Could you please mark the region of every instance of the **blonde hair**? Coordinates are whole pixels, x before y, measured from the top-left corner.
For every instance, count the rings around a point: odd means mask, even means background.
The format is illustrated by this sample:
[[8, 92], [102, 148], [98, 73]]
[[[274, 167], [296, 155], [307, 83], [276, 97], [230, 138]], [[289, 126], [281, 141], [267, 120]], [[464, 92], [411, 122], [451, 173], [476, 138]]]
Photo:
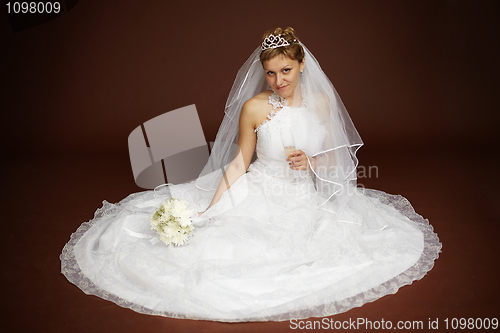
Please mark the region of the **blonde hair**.
[[260, 56], [260, 60], [262, 64], [266, 61], [271, 59], [279, 55], [283, 55], [293, 60], [297, 60], [300, 64], [304, 58], [304, 51], [302, 47], [299, 43], [299, 39], [296, 37], [294, 29], [291, 27], [289, 27], [284, 30], [280, 28], [275, 28], [277, 29], [267, 31], [262, 38], [262, 42], [266, 38], [271, 35], [280, 36], [286, 40], [290, 45], [275, 48], [267, 49], [261, 52]]

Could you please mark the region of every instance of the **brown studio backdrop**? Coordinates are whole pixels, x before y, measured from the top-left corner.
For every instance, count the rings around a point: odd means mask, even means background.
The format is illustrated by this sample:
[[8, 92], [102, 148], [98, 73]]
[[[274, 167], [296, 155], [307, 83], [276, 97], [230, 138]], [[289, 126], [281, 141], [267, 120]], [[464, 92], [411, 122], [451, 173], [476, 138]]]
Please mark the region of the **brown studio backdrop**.
[[283, 3], [258, 1], [246, 2], [88, 1], [82, 0], [68, 13], [45, 24], [13, 34], [0, 5], [0, 110], [3, 118], [0, 139], [2, 165], [2, 268], [7, 287], [4, 294], [6, 332], [144, 332], [173, 331], [177, 332], [290, 331], [288, 323], [247, 323], [239, 325], [170, 319], [136, 314], [103, 300], [85, 295], [60, 274], [59, 253], [71, 234], [101, 206], [103, 198], [113, 203], [140, 189], [134, 184], [128, 156], [127, 137], [134, 128], [155, 116], [193, 103], [197, 105], [206, 139], [212, 142], [223, 116], [223, 107], [237, 71], [260, 41], [261, 33], [267, 28], [293, 26], [335, 85], [366, 144], [359, 152], [361, 164], [379, 166], [380, 179], [362, 179], [364, 185], [407, 197], [419, 213], [430, 219], [445, 247], [433, 270], [423, 280], [380, 300], [332, 318], [339, 320], [359, 318], [426, 321], [430, 318], [492, 318], [498, 316], [498, 278], [491, 270], [491, 254], [498, 254], [498, 232], [499, 200], [495, 176], [483, 175], [500, 167], [493, 150], [498, 142], [497, 123], [499, 1], [290, 1]]
[[465, 144], [474, 145], [498, 140], [495, 131], [497, 119], [494, 95], [498, 88], [498, 1], [350, 1], [288, 2], [286, 6], [267, 1], [243, 2], [142, 2], [118, 1], [82, 1], [70, 12], [48, 23], [13, 34], [2, 12], [1, 81], [2, 85], [1, 104], [4, 126], [1, 139], [2, 148], [14, 154], [90, 152], [127, 154], [127, 137], [131, 130], [145, 121], [165, 112], [194, 103], [198, 109], [207, 141], [213, 141], [222, 118], [225, 101], [237, 71], [259, 42], [263, 30], [278, 26], [293, 26], [302, 40], [312, 51], [339, 92], [361, 135], [367, 144], [381, 146], [424, 146], [437, 143], [437, 148]]

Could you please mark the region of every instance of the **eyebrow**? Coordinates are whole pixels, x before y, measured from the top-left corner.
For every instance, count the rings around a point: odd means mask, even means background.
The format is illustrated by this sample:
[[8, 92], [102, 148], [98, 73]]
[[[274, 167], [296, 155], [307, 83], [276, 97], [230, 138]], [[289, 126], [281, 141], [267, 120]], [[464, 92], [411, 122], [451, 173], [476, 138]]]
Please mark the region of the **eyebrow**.
[[[279, 70], [281, 70], [285, 69], [287, 66], [291, 66], [288, 64], [286, 65]], [[275, 72], [273, 70], [267, 69], [264, 67], [265, 71], [272, 71]]]

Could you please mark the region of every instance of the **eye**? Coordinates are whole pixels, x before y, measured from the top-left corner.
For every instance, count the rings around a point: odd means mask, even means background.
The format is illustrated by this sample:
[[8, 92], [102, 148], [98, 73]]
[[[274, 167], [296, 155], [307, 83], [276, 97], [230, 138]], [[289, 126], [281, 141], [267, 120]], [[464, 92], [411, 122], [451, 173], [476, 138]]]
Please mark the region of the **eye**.
[[282, 71], [285, 73], [291, 72], [290, 71], [291, 69], [290, 68], [286, 68]]
[[269, 75], [273, 75], [275, 73], [271, 71], [269, 71], [265, 74]]

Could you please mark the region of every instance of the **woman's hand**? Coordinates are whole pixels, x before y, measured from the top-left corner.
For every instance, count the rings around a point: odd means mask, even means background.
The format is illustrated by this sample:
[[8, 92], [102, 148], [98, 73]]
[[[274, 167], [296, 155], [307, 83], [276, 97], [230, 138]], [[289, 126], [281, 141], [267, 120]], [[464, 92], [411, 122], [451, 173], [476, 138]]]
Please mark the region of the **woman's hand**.
[[310, 170], [310, 166], [309, 163], [308, 158], [305, 153], [301, 150], [294, 150], [286, 160], [287, 162], [288, 160], [291, 169], [296, 170]]

